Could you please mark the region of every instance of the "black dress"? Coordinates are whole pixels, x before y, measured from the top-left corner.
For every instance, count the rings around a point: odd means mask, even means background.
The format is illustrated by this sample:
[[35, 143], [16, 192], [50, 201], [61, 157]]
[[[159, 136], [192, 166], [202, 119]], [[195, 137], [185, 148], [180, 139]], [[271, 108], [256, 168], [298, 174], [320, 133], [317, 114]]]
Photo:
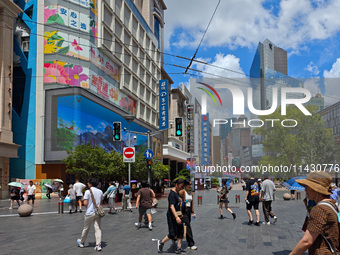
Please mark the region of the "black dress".
[[168, 198], [168, 200], [169, 204], [167, 214], [167, 219], [169, 232], [168, 236], [169, 238], [174, 240], [179, 238], [180, 239], [184, 238], [183, 237], [184, 231], [183, 224], [178, 224], [170, 208], [170, 205], [174, 205], [176, 211], [180, 211], [181, 209], [181, 199], [178, 193], [173, 191], [171, 189]]

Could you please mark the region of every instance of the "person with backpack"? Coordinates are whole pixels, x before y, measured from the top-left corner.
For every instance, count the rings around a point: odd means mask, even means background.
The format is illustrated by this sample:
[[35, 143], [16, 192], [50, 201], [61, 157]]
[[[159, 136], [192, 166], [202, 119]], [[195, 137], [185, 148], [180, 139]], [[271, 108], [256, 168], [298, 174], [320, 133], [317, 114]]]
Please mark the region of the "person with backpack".
[[222, 182], [222, 186], [216, 191], [221, 194], [220, 196], [219, 203], [219, 207], [220, 215], [219, 219], [224, 219], [223, 212], [223, 204], [225, 205], [225, 209], [232, 214], [234, 220], [236, 218], [236, 214], [228, 207], [229, 199], [228, 201], [228, 196], [229, 190], [232, 188], [228, 187], [228, 186], [226, 181], [224, 179]]
[[113, 214], [112, 210], [114, 210], [117, 215], [117, 209], [115, 207], [115, 199], [117, 192], [117, 188], [116, 190], [115, 184], [114, 182], [110, 182], [109, 186], [107, 190], [104, 194], [103, 196], [108, 198], [108, 204], [109, 210], [108, 214]]
[[[259, 204], [260, 186], [258, 182], [259, 181], [254, 178], [254, 173], [252, 172], [251, 171], [250, 176], [251, 178], [247, 181], [246, 188], [246, 193], [245, 197], [246, 207], [249, 218], [248, 226], [253, 224], [256, 226], [260, 226], [260, 221]], [[254, 223], [251, 211], [252, 207], [254, 208], [256, 216], [256, 222]]]
[[331, 191], [331, 183], [332, 179], [330, 175], [324, 172], [311, 172], [306, 179], [296, 180], [299, 184], [305, 187], [306, 195], [310, 200], [314, 200], [317, 204], [312, 209], [310, 213], [305, 233], [302, 238], [289, 255], [296, 255], [303, 254], [308, 249], [310, 255], [313, 254], [321, 254], [325, 255], [330, 254], [336, 254], [339, 250], [339, 230], [338, 213], [339, 211], [334, 200], [330, 199]]

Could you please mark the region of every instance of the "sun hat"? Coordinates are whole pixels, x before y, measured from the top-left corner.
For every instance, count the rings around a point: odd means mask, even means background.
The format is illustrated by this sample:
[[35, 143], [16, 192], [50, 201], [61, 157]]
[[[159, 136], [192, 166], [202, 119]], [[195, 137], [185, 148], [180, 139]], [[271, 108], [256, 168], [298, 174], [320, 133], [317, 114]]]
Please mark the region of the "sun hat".
[[306, 179], [300, 179], [296, 180], [297, 183], [305, 187], [308, 187], [319, 193], [326, 195], [331, 195], [332, 193], [331, 183], [332, 179], [330, 175], [324, 172], [313, 172], [309, 173]]

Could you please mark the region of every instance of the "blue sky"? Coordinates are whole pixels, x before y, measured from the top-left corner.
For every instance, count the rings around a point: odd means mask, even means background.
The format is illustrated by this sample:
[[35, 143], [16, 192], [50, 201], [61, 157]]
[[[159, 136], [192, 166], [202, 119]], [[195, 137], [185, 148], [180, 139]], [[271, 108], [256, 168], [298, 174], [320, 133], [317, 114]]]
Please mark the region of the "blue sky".
[[[315, 78], [308, 82], [304, 85], [312, 92], [320, 92], [324, 95], [326, 104], [330, 104], [340, 100], [340, 95], [339, 91], [340, 81], [333, 78], [340, 78], [340, 20], [339, 16], [340, 10], [340, 0], [284, 0], [280, 1], [272, 0], [222, 0], [195, 59], [238, 72], [231, 72], [205, 65], [194, 63], [191, 67], [199, 70], [220, 75], [224, 77], [244, 77], [249, 74], [249, 70], [258, 44], [268, 38], [277, 46], [284, 49], [288, 52], [288, 75], [297, 78]], [[167, 6], [165, 13], [165, 53], [191, 58], [200, 42], [205, 29], [216, 7], [218, 0], [170, 0], [165, 2]], [[173, 80], [176, 86], [182, 83], [188, 84], [189, 80], [192, 76], [180, 74], [184, 69], [170, 66], [174, 64], [187, 67], [189, 61], [165, 55], [165, 69]], [[331, 82], [315, 82], [320, 78], [331, 79]]]

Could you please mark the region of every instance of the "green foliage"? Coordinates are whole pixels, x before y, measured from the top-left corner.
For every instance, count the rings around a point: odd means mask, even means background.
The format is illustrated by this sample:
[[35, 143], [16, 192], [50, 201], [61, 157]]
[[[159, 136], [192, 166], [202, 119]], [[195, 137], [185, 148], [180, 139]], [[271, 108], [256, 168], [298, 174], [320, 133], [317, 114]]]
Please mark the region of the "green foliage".
[[[128, 180], [128, 164], [123, 162], [123, 154], [113, 151], [106, 153], [105, 150], [96, 145], [93, 149], [91, 145], [79, 145], [73, 150], [67, 150], [68, 157], [63, 160], [66, 164], [67, 169], [66, 173], [78, 175], [80, 179], [84, 180], [90, 177], [112, 179], [119, 179]], [[140, 152], [136, 153], [135, 162], [131, 164], [131, 178], [139, 180], [147, 180], [146, 160], [141, 148]], [[168, 177], [170, 167], [161, 163], [161, 162], [153, 160], [151, 176], [154, 180], [162, 179]]]
[[182, 169], [176, 176], [176, 177], [180, 177], [181, 176], [185, 178], [183, 179], [189, 179], [190, 181], [190, 171], [187, 169]]
[[66, 164], [67, 169], [66, 172], [70, 174], [74, 174], [78, 176], [83, 180], [87, 178], [93, 177], [98, 178], [105, 176], [107, 176], [108, 170], [108, 166], [110, 166], [110, 159], [109, 154], [106, 153], [104, 149], [100, 148], [99, 146], [95, 146], [93, 149], [91, 145], [79, 145], [73, 151], [69, 150], [68, 152], [68, 157], [63, 160]]
[[211, 185], [219, 185], [219, 180], [216, 178], [211, 178]]
[[75, 126], [75, 122], [73, 121], [71, 122], [71, 126], [65, 123], [62, 118], [58, 118], [58, 127], [57, 129], [56, 127], [55, 134], [57, 145], [58, 150], [74, 150], [73, 142], [74, 142], [77, 136], [76, 131], [78, 128], [76, 130]]
[[[287, 106], [287, 116], [282, 116], [280, 107], [273, 114], [266, 116], [262, 116], [261, 118], [266, 124], [262, 127], [254, 129], [254, 133], [264, 136], [263, 148], [266, 153], [258, 164], [266, 165], [270, 164], [276, 166], [301, 165], [303, 162], [303, 158], [305, 164], [324, 164], [332, 162], [336, 157], [337, 154], [335, 145], [331, 130], [325, 128], [321, 115], [314, 112], [314, 108], [307, 106], [307, 109], [312, 112], [312, 116], [305, 116], [298, 108], [291, 106]], [[279, 123], [285, 119], [295, 119], [299, 124], [295, 127], [284, 127]], [[277, 119], [272, 128], [272, 122], [265, 121], [265, 119]]]

